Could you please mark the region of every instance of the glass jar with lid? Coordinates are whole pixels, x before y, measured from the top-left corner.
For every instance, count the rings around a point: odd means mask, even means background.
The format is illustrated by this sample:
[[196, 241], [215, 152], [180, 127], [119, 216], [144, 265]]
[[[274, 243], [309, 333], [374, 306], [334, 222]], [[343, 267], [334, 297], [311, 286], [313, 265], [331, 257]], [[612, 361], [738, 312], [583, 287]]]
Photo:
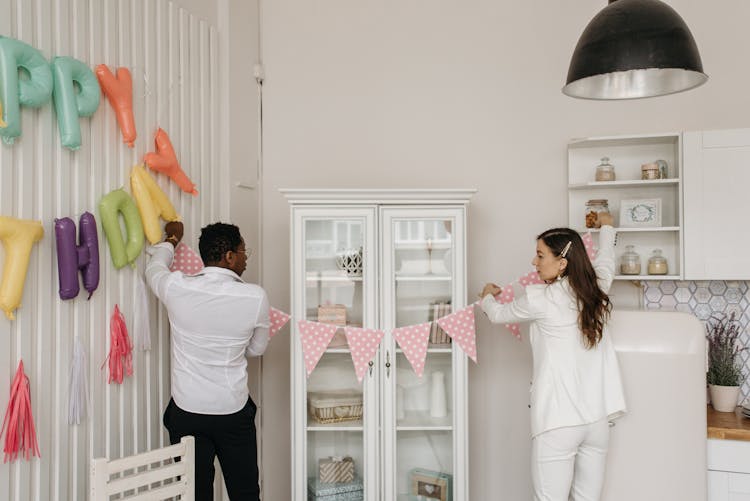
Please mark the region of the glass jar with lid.
[[585, 224], [586, 228], [594, 228], [598, 227], [597, 224], [598, 214], [603, 212], [609, 214], [608, 199], [593, 199], [586, 202], [585, 217]]
[[595, 174], [595, 180], [598, 182], [615, 181], [615, 172], [614, 167], [609, 162], [609, 158], [604, 156], [601, 160], [601, 164], [597, 166]]
[[621, 275], [639, 275], [641, 272], [641, 259], [639, 254], [634, 251], [635, 247], [632, 245], [627, 245], [625, 253], [621, 256], [620, 271]]
[[648, 275], [665, 275], [668, 271], [668, 267], [666, 258], [662, 254], [661, 249], [654, 249], [651, 256], [648, 261]]

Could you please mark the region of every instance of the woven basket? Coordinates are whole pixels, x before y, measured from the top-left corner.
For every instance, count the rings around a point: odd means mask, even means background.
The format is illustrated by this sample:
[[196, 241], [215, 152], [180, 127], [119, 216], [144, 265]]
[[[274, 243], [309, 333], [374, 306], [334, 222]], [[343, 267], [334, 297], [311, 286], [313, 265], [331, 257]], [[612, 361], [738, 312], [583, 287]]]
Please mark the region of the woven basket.
[[308, 394], [308, 406], [311, 417], [318, 423], [325, 424], [361, 420], [363, 415], [362, 394], [349, 392], [311, 393]]

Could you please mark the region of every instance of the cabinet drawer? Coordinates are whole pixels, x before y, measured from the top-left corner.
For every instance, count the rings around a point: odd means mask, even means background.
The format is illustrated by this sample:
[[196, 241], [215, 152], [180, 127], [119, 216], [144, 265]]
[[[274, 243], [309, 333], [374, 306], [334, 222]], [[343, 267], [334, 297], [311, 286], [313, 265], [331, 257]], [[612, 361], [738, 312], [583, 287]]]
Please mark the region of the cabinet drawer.
[[709, 470], [716, 470], [729, 472], [744, 473], [750, 474], [750, 442], [729, 440], [709, 439], [707, 442], [707, 464]]

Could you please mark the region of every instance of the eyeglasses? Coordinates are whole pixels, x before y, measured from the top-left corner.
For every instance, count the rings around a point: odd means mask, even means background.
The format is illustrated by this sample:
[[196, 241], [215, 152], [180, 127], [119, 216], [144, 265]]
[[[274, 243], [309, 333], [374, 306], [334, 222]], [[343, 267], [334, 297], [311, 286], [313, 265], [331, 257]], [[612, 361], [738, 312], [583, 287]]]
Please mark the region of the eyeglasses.
[[246, 258], [249, 259], [254, 255], [254, 253], [253, 249], [236, 249], [238, 250], [234, 251], [235, 253], [240, 254], [245, 254]]

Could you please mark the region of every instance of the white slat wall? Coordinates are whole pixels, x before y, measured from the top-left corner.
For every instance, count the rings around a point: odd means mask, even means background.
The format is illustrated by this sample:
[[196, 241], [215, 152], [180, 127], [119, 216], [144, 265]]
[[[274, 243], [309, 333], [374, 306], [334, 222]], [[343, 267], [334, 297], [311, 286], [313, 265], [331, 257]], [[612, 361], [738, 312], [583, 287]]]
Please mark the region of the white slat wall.
[[[121, 385], [106, 384], [107, 370], [101, 368], [109, 349], [109, 316], [118, 303], [130, 328], [133, 320], [134, 269], [114, 269], [100, 224], [100, 285], [89, 302], [83, 289], [76, 300], [59, 300], [53, 219], [67, 216], [76, 220], [85, 210], [93, 213], [99, 222], [98, 203], [103, 195], [123, 185], [129, 191], [129, 171], [154, 146], [153, 137], [158, 125], [168, 132], [184, 170], [198, 186], [199, 197], [184, 194], [162, 174], [155, 176], [186, 223], [185, 242], [197, 250], [197, 233], [204, 224], [227, 218], [226, 179], [220, 148], [219, 40], [216, 29], [168, 0], [0, 0], [0, 35], [19, 39], [40, 50], [49, 59], [58, 55], [73, 56], [93, 68], [98, 64], [131, 69], [134, 86], [134, 111], [138, 136], [133, 150], [124, 145], [113, 111], [103, 95], [99, 110], [89, 119], [82, 119], [82, 148], [75, 153], [61, 147], [52, 100], [39, 110], [22, 110], [22, 137], [12, 146], [0, 145], [0, 215], [43, 221], [45, 237], [32, 251], [22, 303], [14, 322], [0, 317], [0, 410], [4, 413], [8, 402], [10, 383], [21, 358], [30, 381], [33, 410], [42, 458], [0, 464], [0, 500], [86, 500], [91, 457], [122, 457], [168, 444], [160, 417], [169, 397], [169, 332], [166, 314], [151, 296], [152, 351], [134, 351], [134, 375]], [[67, 424], [68, 384], [74, 336], [79, 336], [87, 351], [91, 407], [88, 418], [79, 426]], [[144, 272], [145, 252], [137, 260], [137, 273]]]

